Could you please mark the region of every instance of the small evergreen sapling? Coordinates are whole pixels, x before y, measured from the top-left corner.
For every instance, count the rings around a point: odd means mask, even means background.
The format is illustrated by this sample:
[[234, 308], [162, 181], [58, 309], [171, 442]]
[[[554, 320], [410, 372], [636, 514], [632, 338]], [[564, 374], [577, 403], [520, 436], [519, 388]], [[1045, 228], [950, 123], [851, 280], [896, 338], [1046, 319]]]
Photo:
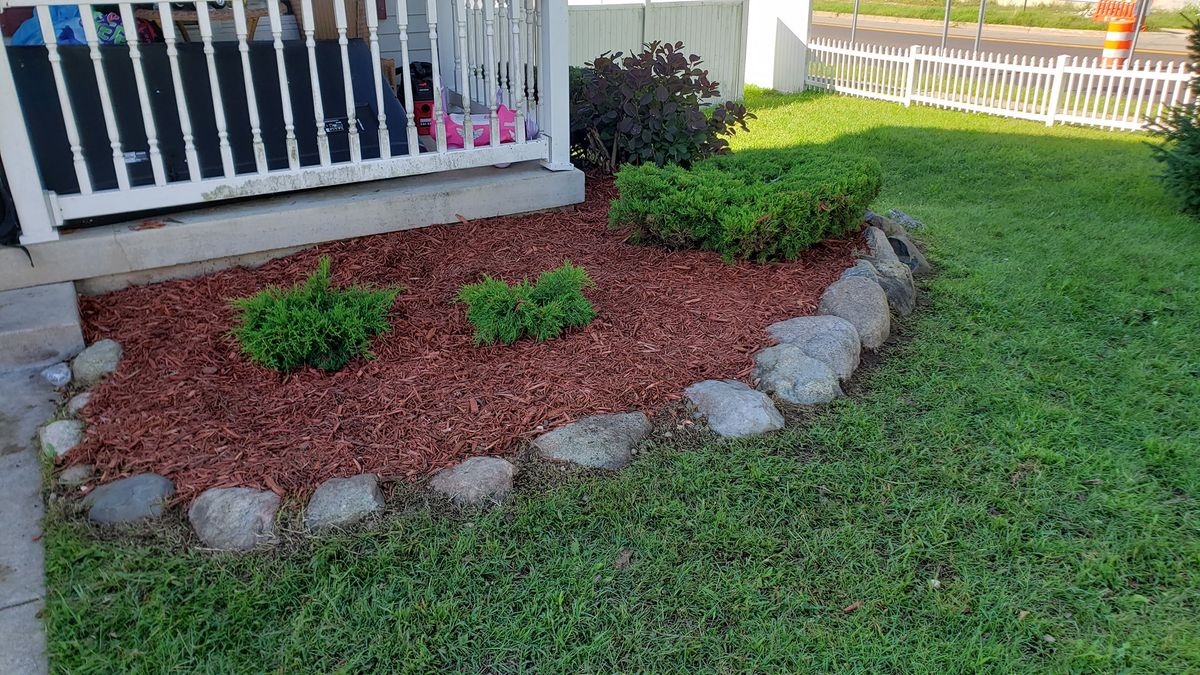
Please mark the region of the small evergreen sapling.
[[1155, 158], [1164, 164], [1164, 171], [1160, 178], [1168, 192], [1178, 200], [1183, 212], [1200, 219], [1200, 17], [1191, 20], [1192, 27], [1189, 39], [1189, 52], [1191, 60], [1191, 69], [1195, 73], [1190, 83], [1192, 101], [1166, 111], [1161, 122], [1150, 125], [1150, 131], [1164, 139], [1161, 144], [1153, 148]]
[[331, 286], [331, 263], [329, 257], [322, 257], [316, 270], [302, 283], [290, 288], [269, 287], [251, 296], [234, 300], [232, 304], [239, 312], [238, 325], [231, 331], [244, 351], [255, 363], [287, 373], [306, 364], [330, 372], [339, 370], [356, 357], [373, 358], [369, 345], [371, 338], [390, 329], [388, 315], [399, 290], [357, 286], [336, 289]]
[[475, 329], [474, 344], [513, 343], [525, 336], [544, 341], [558, 337], [567, 328], [584, 326], [592, 321], [597, 312], [581, 291], [594, 285], [584, 269], [573, 265], [568, 260], [561, 267], [542, 273], [533, 284], [527, 279], [511, 286], [502, 280], [486, 276], [481, 282], [464, 286], [458, 295], [458, 300], [467, 305], [467, 317]]

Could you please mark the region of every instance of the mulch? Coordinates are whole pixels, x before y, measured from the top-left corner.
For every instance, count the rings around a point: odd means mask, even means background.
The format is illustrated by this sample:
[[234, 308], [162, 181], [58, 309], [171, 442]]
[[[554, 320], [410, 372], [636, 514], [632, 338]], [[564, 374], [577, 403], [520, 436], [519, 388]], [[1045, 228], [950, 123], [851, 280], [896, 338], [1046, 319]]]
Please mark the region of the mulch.
[[[248, 486], [303, 497], [327, 478], [371, 471], [393, 479], [418, 479], [472, 455], [517, 453], [527, 438], [588, 415], [639, 409], [652, 414], [681, 396], [686, 385], [707, 378], [747, 378], [752, 366], [751, 355], [770, 341], [763, 328], [772, 322], [814, 312], [822, 290], [851, 264], [862, 237], [820, 244], [794, 262], [778, 264], [728, 264], [714, 254], [629, 245], [622, 233], [607, 230], [607, 209], [616, 192], [610, 180], [589, 178], [587, 201], [576, 209], [487, 219], [330, 243], [250, 269], [236, 269], [81, 299], [87, 339], [115, 338], [126, 350], [118, 371], [97, 387], [85, 413], [89, 425], [85, 441], [65, 461], [95, 464], [99, 483], [147, 470], [174, 479], [182, 502], [211, 487]], [[375, 360], [357, 361], [335, 375], [308, 368], [285, 375], [251, 364], [228, 333], [236, 315], [228, 302], [269, 285], [291, 285], [308, 276], [322, 255], [332, 256], [335, 284], [365, 283], [406, 288], [395, 303], [393, 330], [374, 341]], [[584, 266], [598, 286], [586, 292], [599, 311], [595, 322], [544, 344], [526, 340], [511, 346], [475, 347], [463, 306], [452, 302], [460, 287], [487, 274], [515, 281], [569, 261]]]

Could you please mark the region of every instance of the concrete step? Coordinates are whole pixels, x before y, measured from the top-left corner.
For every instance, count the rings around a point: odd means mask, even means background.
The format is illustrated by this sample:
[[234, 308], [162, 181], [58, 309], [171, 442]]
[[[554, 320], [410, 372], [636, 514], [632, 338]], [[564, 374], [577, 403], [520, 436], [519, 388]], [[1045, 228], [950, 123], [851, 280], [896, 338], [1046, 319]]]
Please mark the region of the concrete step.
[[83, 349], [84, 345], [75, 287], [70, 281], [0, 292], [0, 371], [44, 365], [66, 360]]

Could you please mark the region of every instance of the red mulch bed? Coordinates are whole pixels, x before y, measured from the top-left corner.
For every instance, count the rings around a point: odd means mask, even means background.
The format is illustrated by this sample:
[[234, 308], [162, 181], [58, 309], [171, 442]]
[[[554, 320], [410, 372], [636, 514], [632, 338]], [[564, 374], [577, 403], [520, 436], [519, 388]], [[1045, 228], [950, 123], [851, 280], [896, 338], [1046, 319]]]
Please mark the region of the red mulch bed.
[[[610, 180], [589, 178], [588, 199], [577, 210], [505, 217], [380, 235], [320, 246], [251, 270], [233, 269], [198, 278], [129, 289], [81, 300], [87, 339], [115, 338], [126, 350], [118, 372], [98, 386], [86, 411], [87, 439], [66, 461], [95, 464], [99, 482], [138, 472], [155, 471], [175, 480], [179, 498], [188, 501], [210, 486], [247, 486], [304, 496], [326, 478], [373, 471], [388, 477], [418, 478], [475, 454], [512, 454], [530, 436], [591, 414], [641, 409], [652, 414], [693, 382], [708, 378], [746, 378], [752, 366], [751, 354], [770, 341], [763, 328], [774, 321], [813, 312], [823, 289], [851, 264], [859, 239], [825, 242], [791, 264], [727, 264], [711, 253], [632, 246], [606, 227], [608, 205], [615, 192]], [[235, 319], [228, 300], [253, 293], [269, 284], [290, 285], [308, 276], [320, 255], [332, 255], [335, 282], [405, 286], [395, 305], [394, 329], [374, 342], [375, 361], [357, 361], [335, 375], [307, 368], [285, 376], [249, 363], [227, 332]], [[599, 312], [593, 324], [546, 343], [524, 340], [512, 346], [475, 347], [462, 305], [451, 304], [459, 288], [486, 273], [513, 281], [561, 264], [566, 258], [585, 267], [598, 286], [587, 292]]]

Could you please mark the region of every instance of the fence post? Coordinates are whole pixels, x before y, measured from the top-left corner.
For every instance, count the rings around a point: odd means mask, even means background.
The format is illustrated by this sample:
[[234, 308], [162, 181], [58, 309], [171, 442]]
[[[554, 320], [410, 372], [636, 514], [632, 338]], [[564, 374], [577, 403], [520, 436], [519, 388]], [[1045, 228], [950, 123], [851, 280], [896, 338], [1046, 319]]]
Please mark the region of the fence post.
[[907, 70], [905, 78], [904, 103], [905, 107], [910, 107], [912, 103], [917, 55], [922, 53], [922, 45], [911, 45], [908, 50], [908, 58], [906, 64]]
[[5, 130], [5, 139], [0, 145], [0, 160], [17, 214], [21, 232], [21, 244], [33, 244], [58, 240], [58, 233], [55, 227], [58, 222], [49, 194], [43, 190], [28, 131], [18, 98], [15, 81], [9, 64], [6, 46], [0, 42], [0, 124]]
[[1050, 97], [1046, 114], [1046, 127], [1054, 126], [1061, 97], [1066, 65], [1069, 57], [1064, 54], [1057, 57], [1055, 69], [1052, 80]]

